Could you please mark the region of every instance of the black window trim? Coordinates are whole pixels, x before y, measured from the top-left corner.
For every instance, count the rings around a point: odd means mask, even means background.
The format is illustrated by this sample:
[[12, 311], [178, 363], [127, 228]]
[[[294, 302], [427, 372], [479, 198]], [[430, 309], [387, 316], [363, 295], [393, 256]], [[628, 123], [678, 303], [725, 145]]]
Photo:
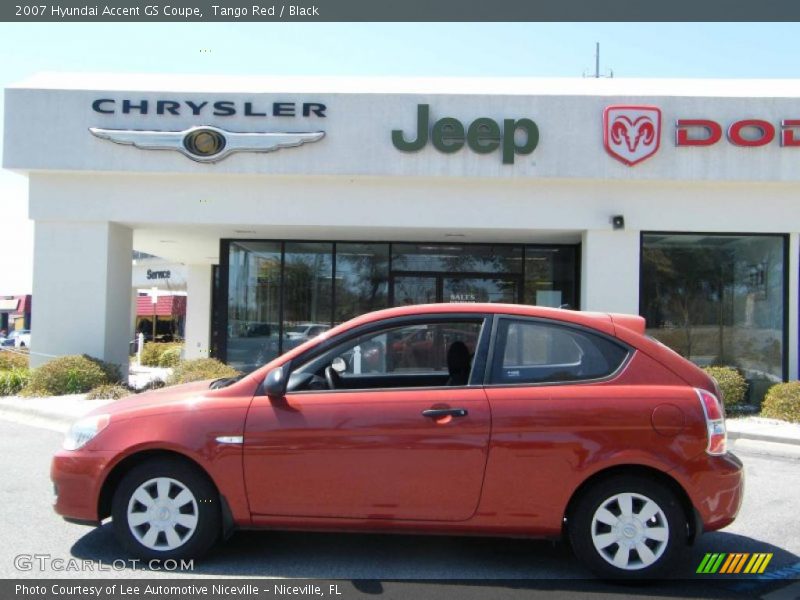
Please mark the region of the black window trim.
[[[636, 352], [636, 348], [625, 343], [613, 336], [599, 330], [579, 324], [547, 318], [518, 315], [498, 314], [494, 320], [489, 350], [485, 367], [484, 380], [483, 384], [485, 388], [507, 388], [579, 385], [603, 382], [613, 380], [623, 372]], [[535, 322], [547, 325], [566, 328], [575, 330], [602, 338], [626, 350], [626, 355], [617, 368], [609, 374], [602, 377], [559, 381], [507, 383], [492, 383], [492, 368], [497, 352], [497, 332], [502, 320]]]
[[[476, 312], [463, 312], [449, 313], [429, 313], [413, 315], [406, 315], [384, 319], [362, 325], [344, 334], [329, 338], [300, 355], [281, 365], [289, 370], [284, 376], [288, 379], [296, 366], [303, 364], [325, 353], [333, 347], [358, 337], [382, 330], [433, 322], [437, 323], [451, 321], [461, 322], [470, 321], [481, 322], [481, 327], [474, 357], [469, 383], [464, 386], [451, 387], [435, 386], [427, 386], [351, 389], [323, 390], [303, 390], [287, 392], [287, 395], [300, 395], [326, 393], [378, 392], [404, 390], [429, 390], [458, 389], [482, 387], [485, 374], [487, 352], [493, 328], [494, 315], [490, 313]], [[255, 395], [265, 397], [262, 381]]]

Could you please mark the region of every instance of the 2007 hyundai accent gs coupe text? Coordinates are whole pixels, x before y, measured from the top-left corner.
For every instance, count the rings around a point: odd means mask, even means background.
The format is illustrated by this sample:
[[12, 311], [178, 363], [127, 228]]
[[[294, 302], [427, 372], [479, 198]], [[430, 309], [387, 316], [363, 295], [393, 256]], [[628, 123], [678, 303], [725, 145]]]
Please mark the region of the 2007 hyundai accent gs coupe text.
[[730, 525], [739, 510], [743, 489], [742, 463], [726, 450], [724, 413], [717, 385], [702, 370], [644, 334], [644, 320], [639, 316], [591, 313], [517, 305], [481, 304], [436, 304], [396, 308], [363, 315], [312, 339], [241, 379], [195, 383], [142, 394], [100, 408], [74, 425], [52, 463], [57, 512], [69, 520], [95, 524], [111, 515], [117, 537], [132, 554], [147, 558], [197, 557], [236, 528], [404, 532], [568, 538], [575, 553], [594, 571], [604, 577], [650, 577], [664, 574], [671, 560], [700, 533]]

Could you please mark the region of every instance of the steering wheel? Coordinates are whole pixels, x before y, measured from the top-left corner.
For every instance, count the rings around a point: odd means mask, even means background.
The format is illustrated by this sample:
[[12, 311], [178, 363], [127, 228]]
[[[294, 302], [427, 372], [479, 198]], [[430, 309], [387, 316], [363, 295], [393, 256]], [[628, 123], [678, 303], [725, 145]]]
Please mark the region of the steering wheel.
[[327, 385], [330, 390], [338, 389], [342, 387], [342, 380], [339, 374], [332, 366], [327, 366], [324, 373]]

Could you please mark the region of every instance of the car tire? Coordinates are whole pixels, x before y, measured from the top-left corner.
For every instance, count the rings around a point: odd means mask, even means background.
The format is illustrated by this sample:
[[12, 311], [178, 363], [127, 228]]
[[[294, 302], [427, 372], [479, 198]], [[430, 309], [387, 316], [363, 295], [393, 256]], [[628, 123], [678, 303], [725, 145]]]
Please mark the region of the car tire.
[[218, 541], [221, 531], [221, 515], [219, 494], [212, 482], [202, 470], [187, 461], [173, 458], [149, 459], [131, 469], [122, 479], [116, 489], [112, 501], [112, 516], [115, 535], [122, 545], [133, 555], [146, 560], [159, 559], [187, 559], [202, 556]]
[[687, 544], [687, 524], [684, 511], [676, 495], [666, 486], [651, 479], [635, 476], [616, 476], [593, 485], [578, 499], [568, 518], [567, 527], [570, 542], [575, 555], [600, 577], [610, 579], [639, 579], [665, 577], [677, 555]]

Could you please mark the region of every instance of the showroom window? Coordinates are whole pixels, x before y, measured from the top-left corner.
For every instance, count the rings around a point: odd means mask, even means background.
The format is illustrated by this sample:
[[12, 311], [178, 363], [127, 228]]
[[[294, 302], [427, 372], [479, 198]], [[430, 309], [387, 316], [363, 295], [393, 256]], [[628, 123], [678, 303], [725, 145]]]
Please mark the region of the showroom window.
[[246, 371], [251, 370], [277, 356], [279, 352], [279, 335], [281, 295], [282, 250], [280, 242], [238, 242], [230, 245], [227, 293], [227, 335], [222, 338], [226, 342], [227, 362], [238, 369]]
[[578, 309], [577, 285], [580, 279], [578, 273], [578, 246], [558, 246], [552, 247], [526, 246], [525, 251], [524, 272], [525, 276], [524, 287], [524, 303], [532, 305]]
[[286, 351], [355, 316], [392, 306], [437, 302], [501, 302], [573, 307], [578, 305], [578, 246], [543, 246], [504, 244], [478, 244], [237, 240], [222, 240], [221, 255], [223, 259], [216, 282], [214, 331], [216, 335], [213, 345], [216, 355], [241, 371], [251, 371]]
[[388, 307], [389, 257], [389, 244], [351, 243], [337, 243], [336, 248], [335, 322], [339, 323], [361, 314]]
[[731, 366], [740, 370], [750, 384], [748, 398], [750, 403], [759, 404], [768, 387], [783, 380], [786, 374], [787, 298], [787, 238], [781, 235], [664, 234], [647, 233], [642, 235], [641, 314], [647, 319], [647, 333], [700, 366], [715, 365]]
[[333, 272], [333, 243], [324, 243], [285, 242], [283, 275], [282, 344], [281, 350], [286, 351], [312, 338], [330, 328], [333, 316], [332, 292]]

